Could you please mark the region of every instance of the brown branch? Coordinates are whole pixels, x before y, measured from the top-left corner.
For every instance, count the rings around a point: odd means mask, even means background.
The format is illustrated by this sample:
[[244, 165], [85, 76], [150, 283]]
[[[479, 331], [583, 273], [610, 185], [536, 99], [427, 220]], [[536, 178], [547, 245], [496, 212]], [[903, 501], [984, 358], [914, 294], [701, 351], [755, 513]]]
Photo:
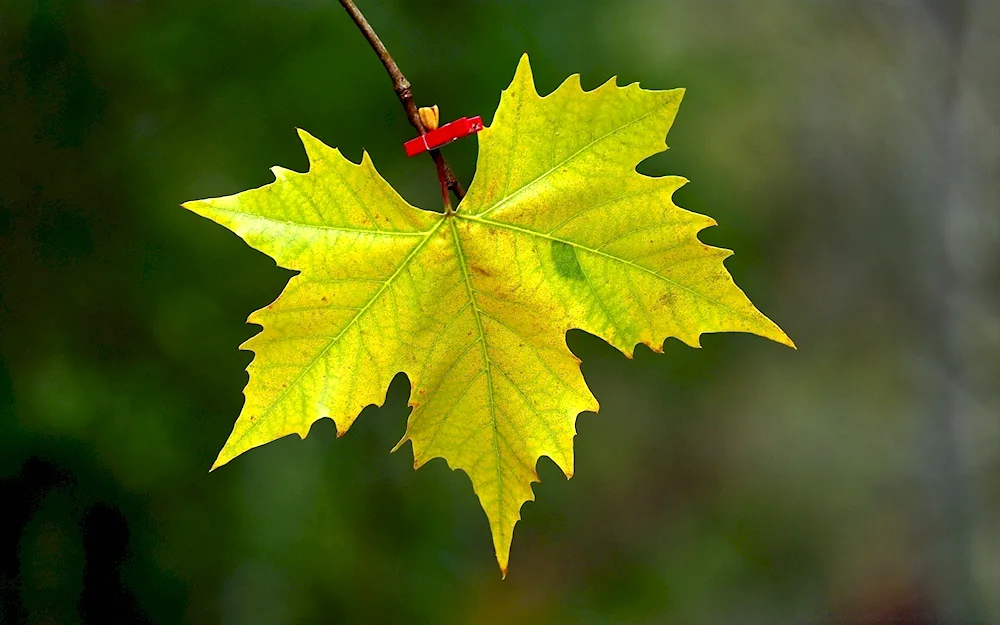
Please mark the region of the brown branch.
[[[342, 5], [364, 35], [387, 71], [393, 82], [393, 87], [410, 122], [422, 136], [427, 133], [419, 116], [417, 107], [412, 96], [411, 85], [368, 22], [352, 0], [339, 0]], [[460, 201], [465, 195], [465, 190], [455, 176], [439, 149], [434, 149], [429, 152], [436, 166], [446, 212], [452, 213], [449, 189]]]

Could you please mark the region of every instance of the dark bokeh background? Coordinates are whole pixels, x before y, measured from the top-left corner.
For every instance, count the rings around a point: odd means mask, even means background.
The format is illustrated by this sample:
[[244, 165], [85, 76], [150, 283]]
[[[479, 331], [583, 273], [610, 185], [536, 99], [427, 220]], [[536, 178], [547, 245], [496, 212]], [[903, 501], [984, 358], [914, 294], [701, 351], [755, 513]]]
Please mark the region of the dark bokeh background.
[[[405, 159], [401, 143], [413, 135], [375, 56], [335, 0], [4, 0], [0, 13], [0, 623], [345, 623], [349, 622], [518, 623], [1000, 623], [1000, 4], [994, 0], [895, 0], [361, 1], [362, 7], [413, 83], [420, 104], [439, 103], [445, 118], [492, 113], [522, 51], [529, 51], [542, 93], [577, 71], [589, 89], [615, 74], [650, 88], [688, 87], [668, 151], [640, 166], [648, 174], [682, 173], [693, 181], [678, 194], [679, 204], [720, 221], [702, 239], [737, 251], [727, 266], [756, 303], [798, 342], [798, 353], [743, 334], [707, 336], [701, 351], [668, 340], [665, 356], [640, 348], [634, 362], [579, 331], [569, 338], [603, 411], [579, 417], [576, 477], [567, 483], [548, 460], [515, 536], [509, 578], [500, 581], [485, 519], [466, 478], [437, 461], [414, 473], [409, 449], [387, 454], [404, 429], [407, 382], [397, 378], [384, 409], [370, 408], [340, 441], [330, 421], [317, 423], [306, 441], [284, 438], [207, 474], [239, 411], [249, 355], [236, 347], [257, 330], [242, 320], [275, 297], [289, 275], [224, 229], [179, 208], [184, 200], [228, 194], [269, 182], [271, 164], [302, 170], [307, 162], [293, 130], [299, 125], [356, 160], [365, 147], [382, 173], [411, 203], [434, 208], [439, 201], [430, 159]], [[466, 139], [446, 151], [462, 181], [472, 180], [477, 142]]]

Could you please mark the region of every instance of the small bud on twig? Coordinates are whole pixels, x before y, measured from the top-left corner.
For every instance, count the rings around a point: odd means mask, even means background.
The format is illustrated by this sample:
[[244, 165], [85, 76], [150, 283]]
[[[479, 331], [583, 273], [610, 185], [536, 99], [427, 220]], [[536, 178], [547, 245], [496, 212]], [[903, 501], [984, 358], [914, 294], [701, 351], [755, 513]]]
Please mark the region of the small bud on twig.
[[428, 132], [435, 130], [439, 127], [439, 109], [437, 105], [430, 107], [421, 107], [418, 109], [418, 113], [425, 128]]

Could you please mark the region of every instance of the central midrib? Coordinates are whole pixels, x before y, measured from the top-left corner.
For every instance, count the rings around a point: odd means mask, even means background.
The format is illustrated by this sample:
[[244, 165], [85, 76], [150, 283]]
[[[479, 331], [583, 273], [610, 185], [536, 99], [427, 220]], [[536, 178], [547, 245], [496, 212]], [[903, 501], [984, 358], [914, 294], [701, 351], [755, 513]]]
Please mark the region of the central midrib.
[[446, 217], [445, 220], [449, 220], [458, 259], [479, 332], [482, 349], [484, 365], [486, 372], [490, 416], [493, 432], [493, 442], [497, 480], [497, 523], [499, 527], [503, 528], [503, 480], [502, 463], [499, 448], [499, 436], [493, 392], [492, 366], [487, 349], [485, 331], [482, 321], [482, 317], [468, 271], [468, 266], [458, 231], [453, 220]]

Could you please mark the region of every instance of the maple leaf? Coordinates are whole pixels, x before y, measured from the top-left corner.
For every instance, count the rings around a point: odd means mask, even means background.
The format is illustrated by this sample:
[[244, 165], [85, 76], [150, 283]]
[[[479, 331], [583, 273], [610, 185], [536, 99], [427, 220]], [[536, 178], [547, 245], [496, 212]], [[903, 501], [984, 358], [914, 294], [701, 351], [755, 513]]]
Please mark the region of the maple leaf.
[[257, 354], [250, 365], [245, 405], [213, 469], [251, 448], [293, 433], [305, 437], [314, 421], [329, 416], [343, 435], [364, 407], [383, 403], [391, 378], [403, 371], [411, 380], [410, 417], [400, 445], [411, 440], [416, 468], [436, 456], [468, 474], [488, 518], [499, 566], [506, 575], [512, 532], [524, 502], [532, 499], [538, 458], [548, 456], [571, 478], [574, 464], [572, 442], [578, 413], [599, 409], [566, 342], [566, 332], [575, 327], [599, 336], [629, 356], [640, 342], [659, 352], [669, 336], [696, 347], [703, 332], [746, 331], [792, 346], [791, 339], [752, 305], [722, 265], [731, 252], [701, 244], [696, 233], [716, 222], [673, 205], [672, 194], [687, 181], [679, 177], [652, 178], [636, 172], [637, 163], [666, 148], [665, 140], [684, 90], [654, 91], [609, 82], [590, 92], [583, 91], [576, 74], [545, 98], [537, 95], [526, 54], [509, 88], [504, 91], [492, 125], [481, 132], [477, 171], [468, 193], [453, 215], [424, 211], [407, 204], [375, 170], [367, 152], [356, 165], [305, 132], [299, 131], [311, 165], [307, 174], [274, 167], [275, 182], [237, 195], [188, 203], [183, 206], [225, 226], [287, 268], [298, 271], [275, 302], [248, 318], [264, 329], [241, 346]]

